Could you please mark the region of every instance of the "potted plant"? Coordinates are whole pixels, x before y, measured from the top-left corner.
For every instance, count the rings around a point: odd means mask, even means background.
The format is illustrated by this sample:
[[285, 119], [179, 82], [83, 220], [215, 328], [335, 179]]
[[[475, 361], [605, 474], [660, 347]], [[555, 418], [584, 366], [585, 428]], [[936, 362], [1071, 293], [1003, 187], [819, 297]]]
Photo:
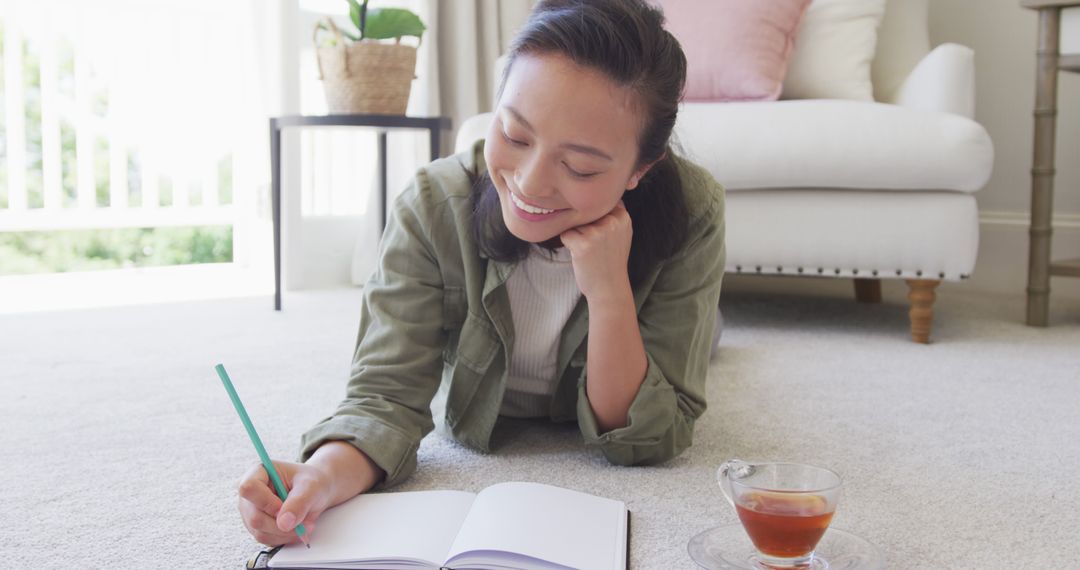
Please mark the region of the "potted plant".
[[[316, 25], [314, 34], [320, 78], [324, 83], [329, 113], [388, 114], [404, 114], [407, 106], [412, 80], [415, 76], [417, 47], [426, 28], [419, 17], [408, 9], [392, 8], [368, 8], [368, 0], [347, 0], [350, 7], [350, 19], [356, 31], [342, 30], [327, 16]], [[408, 36], [417, 37], [417, 46], [402, 44], [401, 39]]]

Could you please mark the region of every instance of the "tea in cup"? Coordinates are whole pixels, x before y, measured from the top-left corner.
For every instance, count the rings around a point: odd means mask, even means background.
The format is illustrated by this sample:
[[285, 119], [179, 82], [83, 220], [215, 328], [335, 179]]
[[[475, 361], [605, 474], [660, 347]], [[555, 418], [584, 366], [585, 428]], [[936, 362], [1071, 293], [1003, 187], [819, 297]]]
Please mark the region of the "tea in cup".
[[734, 459], [724, 463], [718, 470], [718, 481], [725, 496], [734, 507], [745, 530], [757, 550], [761, 564], [769, 568], [807, 568], [814, 560], [814, 550], [830, 524], [840, 495], [841, 481], [837, 474], [827, 469], [792, 463], [767, 463], [753, 464]]

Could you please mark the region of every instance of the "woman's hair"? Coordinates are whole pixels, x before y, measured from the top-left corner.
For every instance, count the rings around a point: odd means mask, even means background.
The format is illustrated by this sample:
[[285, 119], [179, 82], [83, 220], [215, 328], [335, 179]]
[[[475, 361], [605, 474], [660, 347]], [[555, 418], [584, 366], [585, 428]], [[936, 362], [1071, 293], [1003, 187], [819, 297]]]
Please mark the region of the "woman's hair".
[[[643, 119], [638, 141], [638, 154], [636, 168], [660, 159], [639, 182], [637, 188], [623, 195], [624, 204], [632, 220], [633, 234], [628, 270], [631, 282], [636, 284], [660, 263], [672, 256], [685, 241], [688, 213], [679, 176], [669, 143], [685, 81], [686, 59], [676, 39], [663, 28], [664, 18], [661, 11], [642, 0], [541, 0], [534, 8], [529, 19], [510, 46], [499, 89], [500, 96], [514, 62], [520, 55], [560, 55], [581, 66], [600, 71], [613, 82], [632, 91]], [[474, 210], [473, 233], [481, 250], [491, 258], [502, 261], [516, 261], [526, 256], [529, 244], [513, 235], [504, 224], [497, 193], [488, 175], [476, 179], [473, 189]]]

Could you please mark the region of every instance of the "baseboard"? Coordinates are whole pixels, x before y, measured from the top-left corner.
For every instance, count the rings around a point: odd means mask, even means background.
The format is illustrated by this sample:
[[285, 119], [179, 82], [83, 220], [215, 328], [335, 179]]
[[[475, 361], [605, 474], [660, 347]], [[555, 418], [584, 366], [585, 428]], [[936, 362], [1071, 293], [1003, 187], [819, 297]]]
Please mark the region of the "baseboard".
[[[1029, 228], [1030, 218], [1028, 212], [981, 212], [980, 217], [980, 248], [975, 270], [965, 286], [979, 291], [1024, 295], [1026, 290], [1029, 254]], [[1080, 214], [1060, 214], [1053, 218], [1052, 259], [1071, 259], [1080, 258]], [[1080, 299], [1080, 278], [1052, 277], [1051, 282], [1051, 295]]]

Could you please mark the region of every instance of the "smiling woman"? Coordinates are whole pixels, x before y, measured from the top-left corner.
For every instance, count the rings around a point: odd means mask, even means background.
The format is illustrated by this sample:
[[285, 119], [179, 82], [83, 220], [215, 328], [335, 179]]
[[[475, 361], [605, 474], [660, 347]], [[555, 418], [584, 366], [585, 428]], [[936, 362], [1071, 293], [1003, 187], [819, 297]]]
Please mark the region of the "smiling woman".
[[292, 489], [285, 503], [276, 499], [259, 469], [248, 473], [240, 487], [240, 513], [254, 537], [271, 545], [295, 540], [295, 525], [311, 525], [328, 508], [376, 486], [395, 485], [416, 470], [418, 442], [434, 427], [433, 409], [452, 436], [465, 445], [487, 452], [499, 417], [538, 417], [578, 423], [583, 441], [618, 466], [668, 461], [691, 445], [695, 421], [705, 410], [705, 376], [714, 335], [724, 256], [723, 190], [703, 169], [675, 155], [669, 146], [687, 66], [679, 44], [663, 27], [663, 14], [643, 0], [542, 0], [513, 42], [487, 137], [471, 149], [423, 167], [394, 204], [381, 245], [379, 268], [365, 286], [359, 331], [346, 401], [303, 436], [302, 463], [277, 463]]
[[[511, 45], [499, 90], [496, 113], [486, 140], [485, 155], [488, 171], [477, 185], [475, 235], [481, 249], [496, 260], [517, 261], [528, 255], [528, 241], [558, 247], [560, 231], [599, 219], [621, 201], [632, 223], [632, 256], [628, 259], [631, 282], [637, 282], [657, 263], [673, 254], [683, 240], [687, 213], [679, 175], [674, 169], [668, 144], [685, 78], [686, 59], [678, 45], [663, 28], [651, 25], [647, 18], [589, 22], [603, 28], [587, 30], [561, 16], [576, 4], [551, 2], [547, 12], [539, 11]], [[615, 52], [603, 40], [629, 35], [619, 27], [631, 29], [638, 36]], [[553, 187], [565, 190], [553, 196]]]
[[[556, 238], [568, 229], [593, 222], [612, 211], [625, 192], [636, 188], [637, 182], [651, 164], [637, 165], [637, 132], [640, 121], [629, 91], [616, 85], [600, 73], [584, 68], [561, 56], [523, 55], [510, 67], [500, 99], [500, 108], [492, 122], [485, 153], [490, 179], [499, 195], [506, 227], [516, 237], [526, 242], [539, 243]], [[558, 107], [548, 104], [572, 90], [578, 95], [572, 101]]]
[[[479, 207], [476, 216], [478, 242], [495, 260], [516, 261], [528, 254], [527, 243], [545, 243], [553, 248], [561, 246], [560, 236], [568, 229], [598, 221], [621, 203], [630, 213], [636, 251], [630, 261], [632, 278], [639, 278], [659, 259], [667, 256], [680, 244], [687, 215], [678, 176], [662, 164], [668, 154], [644, 158], [640, 132], [644, 110], [632, 88], [620, 85], [594, 67], [581, 66], [566, 56], [522, 49], [514, 53], [500, 92], [499, 105], [486, 140], [485, 155], [488, 173], [477, 186]], [[563, 101], [566, 93], [575, 93], [573, 99]], [[650, 231], [662, 228], [659, 236]], [[633, 215], [648, 210], [650, 215]]]

